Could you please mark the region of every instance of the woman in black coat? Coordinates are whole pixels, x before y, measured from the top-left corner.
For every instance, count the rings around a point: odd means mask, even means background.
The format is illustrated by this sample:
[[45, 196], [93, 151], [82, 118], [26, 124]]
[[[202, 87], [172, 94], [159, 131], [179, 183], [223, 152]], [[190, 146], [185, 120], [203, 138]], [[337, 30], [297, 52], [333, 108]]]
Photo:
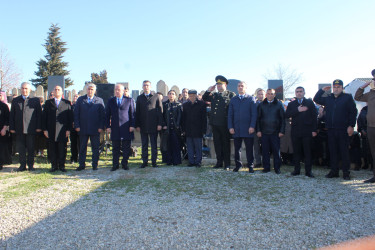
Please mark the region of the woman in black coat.
[[1, 92], [0, 95], [0, 170], [4, 169], [3, 168], [3, 165], [7, 164], [9, 160], [8, 161], [9, 155], [8, 148], [7, 144], [9, 133], [7, 132], [9, 124], [9, 113], [10, 113], [8, 105], [3, 102], [2, 100], [3, 96]]
[[176, 101], [176, 93], [173, 89], [168, 92], [168, 100], [163, 103], [163, 131], [168, 133], [168, 138], [167, 165], [177, 165], [181, 164], [181, 155], [180, 138], [181, 132], [180, 127], [182, 111], [182, 104]]

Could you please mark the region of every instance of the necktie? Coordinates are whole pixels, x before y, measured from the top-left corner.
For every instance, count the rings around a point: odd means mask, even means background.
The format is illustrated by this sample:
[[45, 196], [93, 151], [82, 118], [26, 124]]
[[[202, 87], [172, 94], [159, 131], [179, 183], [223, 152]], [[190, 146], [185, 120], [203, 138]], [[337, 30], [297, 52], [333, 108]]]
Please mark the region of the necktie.
[[88, 98], [88, 103], [91, 103], [91, 98]]
[[56, 106], [58, 107], [59, 106], [59, 102], [60, 102], [57, 98], [56, 101]]
[[120, 98], [117, 98], [117, 103], [119, 108], [121, 104]]
[[299, 99], [299, 104], [302, 104], [302, 99]]
[[240, 97], [240, 101], [241, 99], [242, 101], [243, 95], [238, 96]]

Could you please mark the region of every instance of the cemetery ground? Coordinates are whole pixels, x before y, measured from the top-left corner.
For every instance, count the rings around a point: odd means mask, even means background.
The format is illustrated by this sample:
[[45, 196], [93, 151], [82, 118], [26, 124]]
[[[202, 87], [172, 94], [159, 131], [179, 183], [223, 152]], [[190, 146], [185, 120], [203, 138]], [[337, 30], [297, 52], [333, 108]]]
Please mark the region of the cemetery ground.
[[57, 172], [49, 173], [50, 166], [44, 157], [36, 157], [36, 172], [15, 172], [17, 158], [12, 165], [6, 166], [0, 173], [0, 249], [116, 249], [195, 248], [202, 249], [245, 248], [310, 249], [329, 245], [375, 234], [375, 185], [362, 183], [372, 175], [370, 170], [352, 171], [352, 180], [346, 182], [341, 178], [329, 179], [323, 177], [329, 171], [321, 167], [313, 167], [316, 178], [312, 179], [303, 175], [290, 177], [292, 166], [282, 166], [281, 174], [277, 175], [273, 172], [265, 174], [258, 168], [253, 175], [248, 173], [246, 168], [237, 173], [220, 169], [213, 169], [211, 164], [201, 168], [187, 167], [187, 161], [180, 166], [165, 166], [159, 162], [160, 167], [140, 169], [140, 156], [130, 158], [129, 171], [121, 170], [110, 172], [112, 155], [101, 154], [98, 171], [93, 171], [89, 162], [91, 156], [89, 151], [86, 170], [79, 172], [74, 171], [77, 165], [67, 164], [67, 173]]

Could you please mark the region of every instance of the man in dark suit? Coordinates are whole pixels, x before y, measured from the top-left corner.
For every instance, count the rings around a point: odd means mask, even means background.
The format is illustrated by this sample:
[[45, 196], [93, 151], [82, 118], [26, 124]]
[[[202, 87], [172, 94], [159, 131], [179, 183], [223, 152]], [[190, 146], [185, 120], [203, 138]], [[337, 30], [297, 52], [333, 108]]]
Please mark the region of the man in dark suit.
[[189, 96], [188, 101], [183, 104], [182, 122], [183, 130], [186, 136], [188, 156], [189, 164], [188, 166], [192, 166], [201, 167], [202, 155], [202, 140], [203, 136], [206, 132], [207, 128], [207, 124], [206, 105], [204, 102], [197, 99], [197, 90], [189, 90], [188, 94]]
[[[79, 140], [79, 136], [77, 130], [76, 132], [73, 125], [71, 130], [70, 137], [71, 155], [71, 159], [70, 159], [72, 164], [79, 161], [78, 160], [79, 146], [80, 145]], [[80, 95], [76, 94], [73, 98], [72, 107], [72, 112], [74, 115], [74, 111], [76, 104], [76, 103]], [[74, 119], [73, 120], [74, 122]]]
[[96, 85], [90, 82], [87, 87], [87, 95], [82, 96], [78, 98], [74, 112], [74, 125], [77, 132], [79, 132], [80, 140], [79, 167], [75, 170], [80, 171], [85, 169], [85, 165], [88, 139], [90, 139], [91, 143], [92, 153], [92, 164], [93, 170], [97, 170], [99, 157], [100, 133], [104, 130], [105, 114], [103, 99], [98, 97], [94, 95], [96, 91]]
[[138, 96], [136, 103], [136, 119], [135, 124], [137, 131], [141, 133], [142, 149], [142, 159], [143, 163], [139, 168], [145, 168], [148, 164], [148, 144], [149, 138], [151, 143], [151, 158], [153, 167], [158, 167], [156, 163], [157, 155], [157, 137], [158, 133], [162, 128], [162, 104], [157, 94], [153, 95], [151, 93], [151, 85], [150, 81], [146, 80], [143, 83], [143, 93]]
[[256, 123], [257, 115], [257, 105], [253, 96], [246, 94], [247, 85], [244, 81], [240, 81], [237, 87], [239, 95], [232, 98], [229, 105], [228, 116], [228, 125], [229, 131], [232, 135], [234, 139], [235, 161], [236, 166], [233, 171], [237, 173], [242, 166], [241, 157], [241, 151], [242, 141], [244, 141], [246, 149], [247, 164], [250, 173], [254, 173], [253, 166], [253, 162], [254, 158], [253, 153], [253, 146]]
[[111, 137], [113, 150], [113, 165], [110, 171], [114, 171], [119, 168], [119, 164], [120, 150], [121, 149], [123, 158], [121, 163], [123, 170], [129, 170], [128, 163], [130, 152], [131, 141], [134, 137], [135, 117], [135, 107], [133, 99], [124, 95], [124, 85], [120, 84], [116, 84], [115, 89], [115, 97], [109, 99], [108, 103], [106, 107], [106, 124], [107, 132], [111, 133]]
[[73, 122], [73, 115], [70, 101], [62, 99], [62, 87], [57, 85], [54, 89], [54, 98], [46, 101], [44, 106], [43, 115], [42, 127], [44, 132], [45, 137], [48, 138], [49, 158], [51, 162], [51, 168], [50, 172], [54, 172], [58, 170], [66, 172], [65, 168], [66, 148], [68, 139]]
[[[215, 78], [216, 84], [208, 88], [208, 89], [203, 95], [202, 99], [207, 102], [211, 102], [211, 111], [209, 116], [210, 120], [210, 125], [212, 125], [213, 138], [217, 162], [214, 168], [222, 168], [224, 163], [224, 169], [230, 169], [230, 135], [228, 129], [228, 108], [230, 100], [235, 96], [235, 93], [227, 90], [228, 80], [220, 75]], [[212, 92], [217, 88], [218, 92]]]
[[305, 89], [302, 87], [297, 87], [295, 90], [296, 99], [290, 103], [287, 107], [286, 114], [286, 118], [292, 118], [292, 124], [291, 133], [293, 148], [293, 159], [295, 168], [291, 175], [295, 176], [300, 174], [300, 161], [304, 155], [305, 175], [312, 178], [315, 176], [312, 173], [312, 145], [313, 139], [317, 134], [317, 118], [318, 114], [315, 105], [311, 99], [305, 99]]
[[[29, 82], [24, 82], [21, 86], [21, 95], [13, 99], [11, 107], [10, 118], [9, 124], [11, 133], [16, 134], [16, 142], [19, 154], [20, 167], [16, 171], [26, 171], [26, 161], [28, 167], [30, 171], [34, 171], [34, 153], [35, 138], [38, 132], [41, 132], [42, 111], [39, 98], [30, 98], [29, 95], [31, 90], [31, 86]], [[27, 150], [27, 162], [26, 159], [26, 148]]]

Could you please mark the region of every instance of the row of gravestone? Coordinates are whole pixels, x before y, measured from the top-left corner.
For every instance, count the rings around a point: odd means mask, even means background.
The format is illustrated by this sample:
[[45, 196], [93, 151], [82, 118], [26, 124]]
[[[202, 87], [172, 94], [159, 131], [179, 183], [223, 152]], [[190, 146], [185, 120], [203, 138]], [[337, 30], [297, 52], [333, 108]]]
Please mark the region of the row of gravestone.
[[[175, 85], [174, 85], [169, 89], [168, 85], [162, 80], [161, 80], [157, 82], [156, 87], [156, 92], [161, 92], [165, 97], [170, 89], [171, 90], [177, 91], [176, 92], [177, 97], [181, 92], [179, 87]], [[82, 90], [77, 92], [76, 90], [65, 90], [64, 93], [64, 98], [70, 100], [71, 102], [76, 94], [82, 95], [85, 95], [87, 92], [87, 83]], [[31, 91], [30, 96], [33, 97], [43, 97], [45, 101], [47, 99], [49, 94], [47, 90], [46, 92], [42, 86], [38, 86], [35, 91]], [[17, 96], [21, 94], [21, 90], [17, 88], [13, 88], [12, 90], [8, 90], [7, 92], [7, 96], [15, 95]], [[136, 99], [143, 91], [136, 90], [132, 90], [132, 95], [133, 99]], [[119, 83], [124, 85], [124, 86], [129, 88], [129, 83], [127, 82], [119, 82]]]

